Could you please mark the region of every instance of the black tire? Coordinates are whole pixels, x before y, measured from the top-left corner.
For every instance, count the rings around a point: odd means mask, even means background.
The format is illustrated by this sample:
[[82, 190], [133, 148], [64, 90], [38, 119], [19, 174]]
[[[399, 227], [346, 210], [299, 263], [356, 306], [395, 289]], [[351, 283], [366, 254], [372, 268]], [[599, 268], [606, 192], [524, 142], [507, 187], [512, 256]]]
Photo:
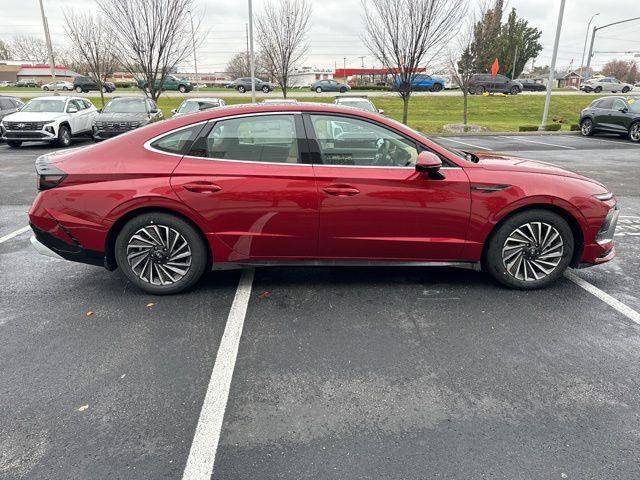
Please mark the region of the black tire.
[[105, 86], [102, 87], [102, 92], [105, 93], [109, 93], [108, 88]]
[[625, 86], [624, 88], [623, 86], [622, 93], [628, 93], [630, 90], [630, 88]]
[[[153, 212], [138, 215], [126, 223], [118, 235], [115, 244], [115, 258], [121, 272], [129, 281], [145, 292], [157, 295], [165, 295], [178, 293], [191, 287], [202, 277], [207, 265], [207, 249], [203, 240], [195, 228], [184, 220], [176, 216], [162, 212]], [[142, 229], [151, 226], [160, 226], [167, 227], [181, 236], [186, 242], [191, 254], [190, 263], [186, 268], [186, 273], [175, 281], [164, 285], [153, 284], [153, 278], [143, 280], [130, 264], [127, 258], [130, 238]], [[166, 268], [166, 261], [158, 263], [164, 265], [165, 271], [169, 271], [177, 277], [179, 274]], [[142, 270], [142, 276], [148, 276]], [[166, 281], [170, 277], [165, 277]]]
[[49, 91], [49, 88], [46, 86], [44, 86], [43, 89], [45, 91]]
[[434, 92], [440, 92], [443, 88], [442, 84], [438, 83], [435, 83], [432, 88], [431, 91]]
[[187, 90], [186, 86], [182, 85], [180, 85], [179, 88], [180, 93], [184, 93], [183, 94], [187, 92]]
[[520, 93], [520, 90], [518, 86], [512, 86], [509, 92], [512, 95], [516, 95]]
[[592, 119], [588, 118], [586, 118], [581, 121], [580, 126], [580, 130], [582, 135], [585, 136], [589, 136], [593, 135], [594, 131], [594, 127]]
[[323, 91], [324, 90], [320, 87], [316, 87], [315, 91], [317, 92], [315, 93], [322, 93]]
[[70, 89], [66, 86], [63, 86], [63, 91], [67, 91]]
[[475, 94], [478, 95], [483, 95], [486, 90], [484, 86], [480, 85], [475, 88]]
[[637, 121], [631, 125], [629, 131], [629, 135], [628, 135], [630, 140], [637, 143], [640, 143], [640, 121]]
[[344, 94], [345, 93], [347, 92], [347, 88], [345, 87], [340, 87], [339, 92]]
[[9, 147], [12, 148], [20, 148], [22, 144], [22, 141], [14, 140], [7, 140], [6, 142]]
[[241, 85], [237, 87], [237, 91], [240, 93], [244, 93], [246, 92], [246, 88], [243, 86]]
[[262, 92], [266, 94], [270, 92], [272, 90], [267, 86], [263, 86], [261, 89]]
[[[541, 288], [557, 280], [564, 272], [571, 261], [574, 250], [574, 239], [572, 231], [567, 222], [559, 215], [551, 211], [539, 209], [533, 209], [517, 213], [508, 218], [499, 225], [488, 239], [483, 262], [483, 269], [489, 273], [495, 280], [510, 288], [525, 290]], [[536, 240], [536, 234], [527, 228], [527, 224], [533, 224], [533, 229], [537, 231], [537, 224], [542, 229], [539, 238], [547, 241], [538, 246], [533, 243], [522, 243], [522, 248], [518, 242], [526, 242], [524, 235], [516, 233], [518, 229], [526, 231], [526, 237]], [[549, 245], [557, 245], [543, 258], [538, 254], [551, 237], [556, 239]], [[532, 259], [547, 270], [547, 273], [537, 269], [531, 271]], [[503, 259], [503, 250], [506, 246], [505, 255], [509, 258]], [[557, 265], [551, 266], [546, 264], [554, 262], [558, 261]], [[509, 248], [506, 243], [510, 237], [516, 240], [510, 240]], [[548, 255], [557, 255], [552, 258]], [[552, 237], [557, 233], [558, 237]]]
[[76, 88], [75, 86], [75, 91], [78, 93], [83, 93], [83, 91], [82, 87], [78, 86]]
[[56, 141], [56, 145], [60, 147], [67, 147], [71, 145], [71, 132], [68, 126], [62, 125], [59, 129], [58, 133], [58, 137]]
[[603, 87], [599, 86], [597, 87], [593, 90], [597, 94], [602, 92], [602, 88]]

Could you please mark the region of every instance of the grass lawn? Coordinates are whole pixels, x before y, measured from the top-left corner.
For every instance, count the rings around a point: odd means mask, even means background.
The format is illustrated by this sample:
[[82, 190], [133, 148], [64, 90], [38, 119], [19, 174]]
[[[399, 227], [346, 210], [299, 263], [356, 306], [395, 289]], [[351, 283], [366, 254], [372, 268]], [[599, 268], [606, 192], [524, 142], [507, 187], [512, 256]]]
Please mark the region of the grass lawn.
[[[538, 125], [542, 116], [545, 96], [519, 95], [515, 96], [469, 96], [469, 123], [483, 126], [494, 132], [516, 132], [521, 125]], [[463, 98], [459, 96], [444, 96], [430, 95], [413, 97], [410, 103], [408, 124], [413, 128], [428, 133], [441, 133], [444, 124], [461, 123]], [[554, 118], [563, 120], [562, 130], [569, 130], [569, 125], [577, 123], [580, 111], [598, 97], [597, 95], [552, 95], [549, 122]], [[377, 107], [385, 111], [385, 115], [401, 121], [402, 113], [402, 100], [396, 96], [370, 98]], [[160, 97], [158, 104], [166, 116], [170, 118], [172, 109], [177, 108], [183, 99], [179, 97]], [[333, 102], [333, 97], [310, 97], [294, 93], [289, 97], [310, 102]], [[230, 105], [250, 102], [250, 96], [244, 97], [228, 97], [224, 100]], [[92, 97], [93, 103], [100, 109], [100, 97]], [[259, 95], [257, 101], [262, 101]]]

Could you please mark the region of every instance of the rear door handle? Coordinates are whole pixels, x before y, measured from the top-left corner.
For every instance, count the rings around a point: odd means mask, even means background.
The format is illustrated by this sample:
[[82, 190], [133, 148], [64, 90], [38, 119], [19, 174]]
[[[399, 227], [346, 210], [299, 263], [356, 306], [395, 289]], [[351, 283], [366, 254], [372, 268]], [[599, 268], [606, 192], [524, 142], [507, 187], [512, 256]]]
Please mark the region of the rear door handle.
[[326, 193], [333, 196], [353, 196], [359, 194], [360, 192], [358, 189], [350, 185], [329, 185], [331, 186], [324, 187], [323, 190]]
[[214, 193], [222, 190], [222, 187], [212, 182], [204, 181], [195, 181], [197, 182], [192, 182], [182, 185], [187, 190], [196, 193]]

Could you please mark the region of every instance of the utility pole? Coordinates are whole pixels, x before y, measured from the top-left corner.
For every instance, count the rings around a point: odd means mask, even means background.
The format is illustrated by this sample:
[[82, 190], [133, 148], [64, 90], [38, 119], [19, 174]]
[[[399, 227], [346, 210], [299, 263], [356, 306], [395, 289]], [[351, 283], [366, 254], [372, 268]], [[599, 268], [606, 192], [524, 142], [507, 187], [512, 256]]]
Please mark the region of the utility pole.
[[512, 76], [512, 80], [515, 80], [515, 75], [517, 56], [518, 51], [518, 47], [516, 44], [515, 48], [514, 59], [513, 63]]
[[580, 81], [582, 84], [584, 63], [584, 58], [586, 50], [587, 41], [588, 39], [590, 26], [594, 18], [600, 14], [601, 13], [595, 13], [590, 19], [588, 23], [585, 38], [583, 49], [581, 62], [580, 67]]
[[632, 21], [636, 20], [640, 20], [640, 16], [628, 19], [624, 20], [615, 22], [599, 27], [594, 26], [591, 39], [588, 59], [587, 60], [587, 74], [589, 74], [592, 56], [593, 56], [593, 49], [596, 31], [615, 25]]
[[54, 59], [51, 41], [48, 25], [48, 22], [45, 15], [42, 0], [39, 0], [39, 3], [41, 14], [48, 53], [49, 58], [51, 75], [53, 83], [54, 95], [59, 95], [58, 93], [55, 74], [55, 68]]
[[193, 22], [192, 14], [190, 10], [188, 10], [188, 12], [190, 16], [191, 30], [192, 34], [192, 42], [193, 50], [194, 64], [196, 83], [196, 89], [198, 88], [197, 85], [199, 84], [199, 80], [197, 64], [196, 47], [195, 40], [195, 36]]
[[249, 20], [249, 36], [250, 64], [251, 86], [251, 91], [252, 103], [256, 104], [255, 78], [255, 63], [254, 54], [253, 31], [252, 1], [253, 0], [248, 0]]
[[538, 130], [543, 131], [545, 130], [547, 121], [551, 98], [551, 93], [553, 86], [555, 72], [555, 68], [561, 31], [565, 4], [565, 0], [561, 0], [559, 13], [552, 57], [546, 93], [545, 103], [542, 120]]
[[364, 59], [365, 57], [363, 56], [358, 57], [361, 59], [361, 67], [363, 70], [365, 66], [364, 63]]

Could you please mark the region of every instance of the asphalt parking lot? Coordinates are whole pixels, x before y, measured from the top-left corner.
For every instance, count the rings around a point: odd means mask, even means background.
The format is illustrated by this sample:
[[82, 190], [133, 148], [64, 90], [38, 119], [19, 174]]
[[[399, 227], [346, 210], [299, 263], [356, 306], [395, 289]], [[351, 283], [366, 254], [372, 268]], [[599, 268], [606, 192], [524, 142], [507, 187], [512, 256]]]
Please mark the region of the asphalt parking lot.
[[[448, 146], [497, 154], [507, 153], [551, 162], [605, 182], [617, 195], [622, 211], [617, 236], [618, 258], [603, 266], [574, 272], [549, 289], [525, 293], [501, 288], [481, 273], [464, 270], [409, 268], [263, 268], [250, 272], [212, 272], [190, 293], [156, 298], [133, 289], [115, 272], [40, 256], [29, 245], [26, 212], [36, 193], [33, 161], [52, 147], [36, 146], [13, 150], [0, 143], [0, 338], [0, 479], [196, 479], [214, 458], [213, 479], [534, 479], [640, 479], [640, 268], [640, 145], [612, 136], [585, 138], [573, 135], [449, 137], [437, 139]], [[220, 393], [228, 385], [228, 402]]]

